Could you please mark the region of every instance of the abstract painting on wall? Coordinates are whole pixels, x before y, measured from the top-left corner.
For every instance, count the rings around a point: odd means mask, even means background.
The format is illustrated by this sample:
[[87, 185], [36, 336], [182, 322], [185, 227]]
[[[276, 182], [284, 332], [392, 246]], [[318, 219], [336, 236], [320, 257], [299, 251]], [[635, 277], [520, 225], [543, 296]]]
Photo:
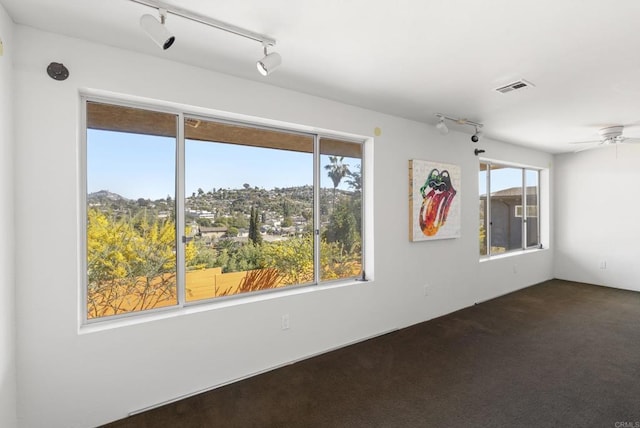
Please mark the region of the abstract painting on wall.
[[461, 196], [460, 192], [461, 180], [461, 171], [459, 165], [423, 160], [409, 160], [409, 237], [411, 241], [419, 241], [456, 238], [460, 237], [461, 221]]

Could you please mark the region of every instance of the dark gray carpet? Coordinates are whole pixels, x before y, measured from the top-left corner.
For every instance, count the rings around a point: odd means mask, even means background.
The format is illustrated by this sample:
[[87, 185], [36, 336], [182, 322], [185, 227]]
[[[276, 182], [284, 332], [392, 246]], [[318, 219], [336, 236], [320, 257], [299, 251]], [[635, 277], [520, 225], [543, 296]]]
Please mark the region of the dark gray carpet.
[[640, 427], [640, 293], [631, 292], [557, 280], [553, 280], [414, 326], [310, 359], [104, 426], [110, 428], [211, 427], [614, 427]]

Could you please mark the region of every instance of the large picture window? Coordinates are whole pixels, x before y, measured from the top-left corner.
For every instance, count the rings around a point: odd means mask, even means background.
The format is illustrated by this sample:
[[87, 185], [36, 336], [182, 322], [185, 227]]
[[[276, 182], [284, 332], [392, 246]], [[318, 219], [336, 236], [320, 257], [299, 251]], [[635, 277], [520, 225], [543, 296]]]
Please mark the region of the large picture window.
[[480, 256], [489, 256], [519, 250], [538, 247], [540, 242], [539, 233], [539, 170], [498, 164], [490, 162], [481, 162], [479, 172], [479, 244]]
[[362, 195], [363, 143], [333, 136], [262, 127], [256, 125], [120, 105], [89, 99], [83, 100], [86, 114], [86, 136], [83, 148], [86, 156], [85, 301], [88, 321], [258, 292], [357, 278], [363, 276], [363, 200]]
[[126, 107], [118, 107], [89, 102], [86, 106], [86, 187], [86, 261], [87, 281], [86, 288], [87, 318], [90, 319], [174, 305], [178, 302], [177, 286], [175, 192], [177, 132], [178, 119], [176, 115]]

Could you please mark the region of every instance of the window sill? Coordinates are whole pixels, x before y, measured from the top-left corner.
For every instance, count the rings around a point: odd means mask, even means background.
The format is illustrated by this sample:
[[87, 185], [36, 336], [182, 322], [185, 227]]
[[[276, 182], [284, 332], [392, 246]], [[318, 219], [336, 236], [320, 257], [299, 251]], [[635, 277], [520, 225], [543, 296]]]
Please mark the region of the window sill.
[[97, 320], [86, 324], [81, 324], [78, 330], [79, 335], [87, 334], [163, 320], [227, 308], [287, 297], [341, 288], [359, 284], [372, 284], [373, 280], [361, 281], [363, 280], [348, 279], [350, 280], [332, 282], [320, 285], [308, 285], [296, 286], [283, 290], [224, 299], [198, 302], [191, 302], [181, 307], [176, 306], [161, 308], [144, 313], [135, 313], [120, 318], [112, 319]]
[[479, 261], [481, 263], [488, 262], [494, 260], [504, 259], [506, 258], [515, 257], [528, 254], [547, 251], [549, 249], [546, 247], [542, 248], [535, 248], [523, 250], [517, 250], [490, 256], [485, 256], [480, 258]]

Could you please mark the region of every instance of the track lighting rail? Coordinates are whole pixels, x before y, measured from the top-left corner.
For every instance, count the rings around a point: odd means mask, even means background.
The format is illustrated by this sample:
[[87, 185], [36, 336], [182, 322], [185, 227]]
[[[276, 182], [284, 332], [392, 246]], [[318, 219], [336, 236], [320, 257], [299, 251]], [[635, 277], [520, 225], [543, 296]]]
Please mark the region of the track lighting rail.
[[440, 113], [435, 113], [434, 115], [439, 119], [441, 120], [446, 119], [461, 125], [468, 125], [477, 128], [482, 128], [483, 124], [466, 119], [460, 118], [456, 118], [444, 115]]
[[470, 126], [475, 128], [475, 133], [472, 135], [471, 140], [472, 142], [477, 143], [482, 135], [482, 130], [483, 124], [462, 118], [456, 118], [444, 115], [440, 113], [435, 113], [435, 115], [439, 120], [435, 127], [443, 135], [448, 133], [450, 131], [446, 125], [445, 120], [448, 120], [456, 123], [460, 125], [465, 125]]
[[164, 9], [169, 13], [187, 19], [240, 36], [259, 42], [264, 45], [269, 46], [275, 46], [276, 42], [273, 38], [221, 21], [175, 6], [167, 4], [163, 2], [155, 0], [131, 0], [129, 1], [159, 10]]

